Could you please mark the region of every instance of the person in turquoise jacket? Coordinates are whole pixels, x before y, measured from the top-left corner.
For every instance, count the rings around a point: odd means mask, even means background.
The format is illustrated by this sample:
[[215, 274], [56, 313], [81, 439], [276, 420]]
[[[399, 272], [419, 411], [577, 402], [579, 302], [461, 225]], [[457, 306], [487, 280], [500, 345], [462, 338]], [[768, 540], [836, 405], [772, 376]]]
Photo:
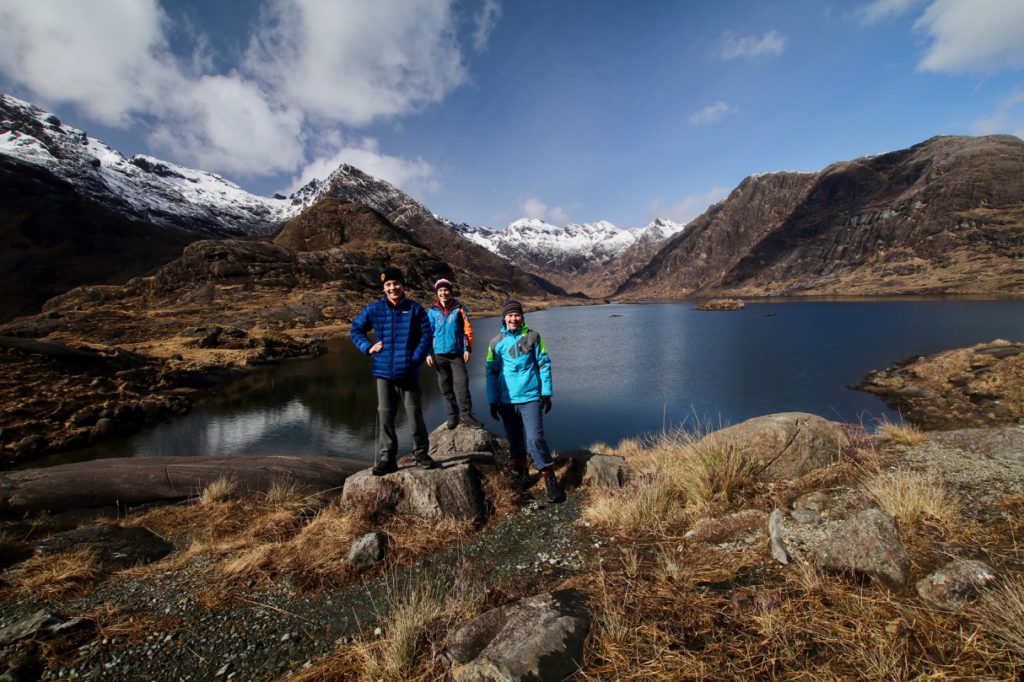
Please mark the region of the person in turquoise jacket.
[[510, 298], [504, 305], [502, 311], [502, 329], [489, 343], [486, 361], [487, 395], [492, 418], [501, 420], [511, 449], [511, 454], [520, 487], [526, 490], [532, 482], [528, 474], [527, 451], [544, 478], [548, 499], [553, 502], [563, 502], [565, 496], [555, 477], [554, 463], [543, 432], [543, 414], [550, 413], [552, 394], [551, 360], [540, 334], [526, 327], [522, 304]]
[[[360, 352], [371, 357], [378, 398], [378, 445], [372, 474], [382, 476], [397, 471], [397, 438], [395, 422], [398, 405], [402, 402], [413, 429], [413, 454], [418, 465], [426, 469], [435, 468], [435, 463], [429, 455], [429, 437], [422, 413], [422, 401], [419, 380], [419, 368], [432, 349], [432, 332], [427, 313], [420, 304], [404, 296], [404, 274], [397, 268], [386, 266], [380, 276], [384, 297], [366, 306], [352, 322], [350, 335], [353, 343]], [[376, 339], [372, 342], [367, 335], [372, 330]]]
[[439, 389], [445, 401], [447, 414], [446, 427], [453, 430], [460, 423], [473, 428], [482, 428], [482, 424], [472, 415], [472, 402], [466, 365], [470, 359], [473, 341], [473, 330], [468, 311], [461, 302], [454, 298], [452, 281], [442, 278], [435, 281], [434, 288], [437, 294], [437, 301], [427, 310], [433, 333], [433, 353], [426, 358], [427, 364], [436, 370]]

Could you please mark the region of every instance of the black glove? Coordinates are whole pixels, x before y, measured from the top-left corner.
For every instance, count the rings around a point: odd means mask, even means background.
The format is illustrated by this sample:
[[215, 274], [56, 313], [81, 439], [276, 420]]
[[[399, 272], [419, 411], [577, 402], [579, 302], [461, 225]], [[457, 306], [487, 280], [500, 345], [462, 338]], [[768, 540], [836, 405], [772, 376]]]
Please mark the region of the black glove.
[[542, 396], [540, 400], [543, 411], [546, 414], [550, 412], [552, 404], [551, 396]]
[[490, 406], [490, 414], [493, 419], [499, 420], [498, 404], [493, 402]]

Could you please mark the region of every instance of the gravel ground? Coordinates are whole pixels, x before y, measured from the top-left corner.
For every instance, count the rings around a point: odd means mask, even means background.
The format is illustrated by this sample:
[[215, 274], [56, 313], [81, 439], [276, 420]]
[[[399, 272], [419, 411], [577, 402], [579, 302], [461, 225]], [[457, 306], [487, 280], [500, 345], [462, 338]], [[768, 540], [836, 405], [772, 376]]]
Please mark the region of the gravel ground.
[[[145, 578], [108, 580], [84, 597], [59, 604], [58, 610], [65, 618], [86, 615], [110, 605], [139, 619], [138, 632], [107, 637], [94, 629], [71, 635], [51, 647], [41, 679], [196, 680], [276, 680], [331, 652], [341, 642], [361, 632], [372, 631], [378, 620], [378, 609], [386, 608], [388, 593], [396, 593], [408, 580], [425, 576], [450, 583], [461, 567], [468, 567], [486, 589], [512, 577], [543, 587], [552, 586], [579, 569], [593, 538], [578, 524], [580, 495], [573, 492], [565, 504], [551, 505], [537, 488], [534, 497], [518, 513], [476, 535], [469, 543], [436, 554], [408, 567], [359, 585], [305, 595], [295, 594], [286, 584], [239, 594], [225, 605], [206, 609], [196, 597], [203, 591], [203, 562], [196, 562], [188, 569]], [[7, 625], [46, 605], [26, 598], [0, 600], [0, 625]], [[8, 662], [25, 654], [25, 647], [0, 652]]]

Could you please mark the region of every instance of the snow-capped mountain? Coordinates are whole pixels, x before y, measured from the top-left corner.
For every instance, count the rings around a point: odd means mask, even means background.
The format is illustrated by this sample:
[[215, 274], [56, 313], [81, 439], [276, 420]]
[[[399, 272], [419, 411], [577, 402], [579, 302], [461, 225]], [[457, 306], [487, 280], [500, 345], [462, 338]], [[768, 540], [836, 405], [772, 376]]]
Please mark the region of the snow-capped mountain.
[[149, 156], [137, 155], [129, 158], [80, 130], [62, 123], [56, 116], [22, 100], [0, 93], [0, 158], [45, 169], [100, 204], [143, 220], [207, 236], [238, 236], [246, 234], [273, 234], [282, 222], [301, 211], [306, 204], [282, 198], [268, 198], [254, 195], [217, 175], [184, 167]]
[[525, 218], [515, 221], [502, 230], [447, 223], [449, 228], [470, 241], [484, 247], [512, 263], [560, 285], [568, 291], [582, 291], [591, 295], [602, 295], [617, 280], [616, 273], [623, 268], [630, 274], [637, 254], [643, 253], [649, 258], [656, 246], [684, 229], [685, 225], [664, 219], [656, 219], [643, 228], [620, 228], [607, 221], [583, 224], [569, 224], [562, 228], [537, 219]]
[[452, 229], [466, 238], [519, 265], [530, 264], [540, 268], [548, 268], [577, 270], [586, 266], [607, 264], [637, 244], [659, 242], [684, 229], [684, 225], [663, 219], [656, 219], [644, 228], [619, 228], [607, 221], [583, 224], [569, 224], [562, 228], [537, 219], [524, 218], [511, 223], [504, 229], [474, 228], [464, 225], [452, 225]]

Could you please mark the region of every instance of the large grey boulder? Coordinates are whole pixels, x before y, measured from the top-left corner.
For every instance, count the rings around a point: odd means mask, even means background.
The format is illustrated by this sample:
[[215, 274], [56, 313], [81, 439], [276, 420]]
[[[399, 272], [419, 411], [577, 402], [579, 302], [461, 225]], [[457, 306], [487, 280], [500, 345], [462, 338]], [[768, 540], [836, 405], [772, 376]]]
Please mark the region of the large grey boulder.
[[102, 524], [77, 529], [56, 534], [41, 542], [35, 549], [36, 556], [46, 556], [81, 549], [88, 549], [95, 552], [101, 564], [109, 567], [122, 568], [151, 563], [164, 557], [173, 550], [173, 546], [145, 528], [137, 527], [126, 527], [114, 524]]
[[786, 480], [801, 476], [815, 469], [827, 466], [836, 461], [841, 451], [849, 442], [840, 425], [812, 414], [793, 412], [757, 417], [705, 436], [709, 443], [722, 442], [741, 449], [753, 463], [755, 476], [762, 481], [769, 482]]
[[894, 590], [898, 590], [907, 584], [910, 568], [910, 560], [897, 534], [894, 520], [889, 514], [878, 509], [868, 509], [860, 512], [843, 523], [817, 550], [816, 563], [821, 569], [864, 575], [881, 582]]
[[438, 460], [440, 467], [430, 470], [419, 469], [414, 465], [401, 468], [396, 472], [383, 476], [374, 476], [369, 469], [358, 472], [345, 481], [342, 496], [343, 503], [351, 505], [365, 504], [370, 501], [392, 511], [433, 519], [453, 518], [458, 519], [481, 519], [485, 512], [485, 502], [479, 473], [472, 461]]
[[622, 488], [628, 475], [628, 466], [623, 456], [594, 454], [585, 461], [585, 473], [583, 477], [584, 486], [612, 489]]
[[591, 619], [583, 594], [575, 590], [564, 590], [534, 596], [489, 611], [461, 626], [451, 637], [447, 653], [452, 664], [452, 678], [458, 682], [498, 681], [509, 682], [523, 680], [542, 682], [560, 682], [577, 670], [582, 662], [584, 642], [590, 629]]
[[959, 559], [948, 564], [917, 582], [916, 587], [921, 599], [938, 608], [946, 610], [957, 610], [978, 598], [983, 590], [993, 585], [997, 577], [992, 568], [982, 561]]

